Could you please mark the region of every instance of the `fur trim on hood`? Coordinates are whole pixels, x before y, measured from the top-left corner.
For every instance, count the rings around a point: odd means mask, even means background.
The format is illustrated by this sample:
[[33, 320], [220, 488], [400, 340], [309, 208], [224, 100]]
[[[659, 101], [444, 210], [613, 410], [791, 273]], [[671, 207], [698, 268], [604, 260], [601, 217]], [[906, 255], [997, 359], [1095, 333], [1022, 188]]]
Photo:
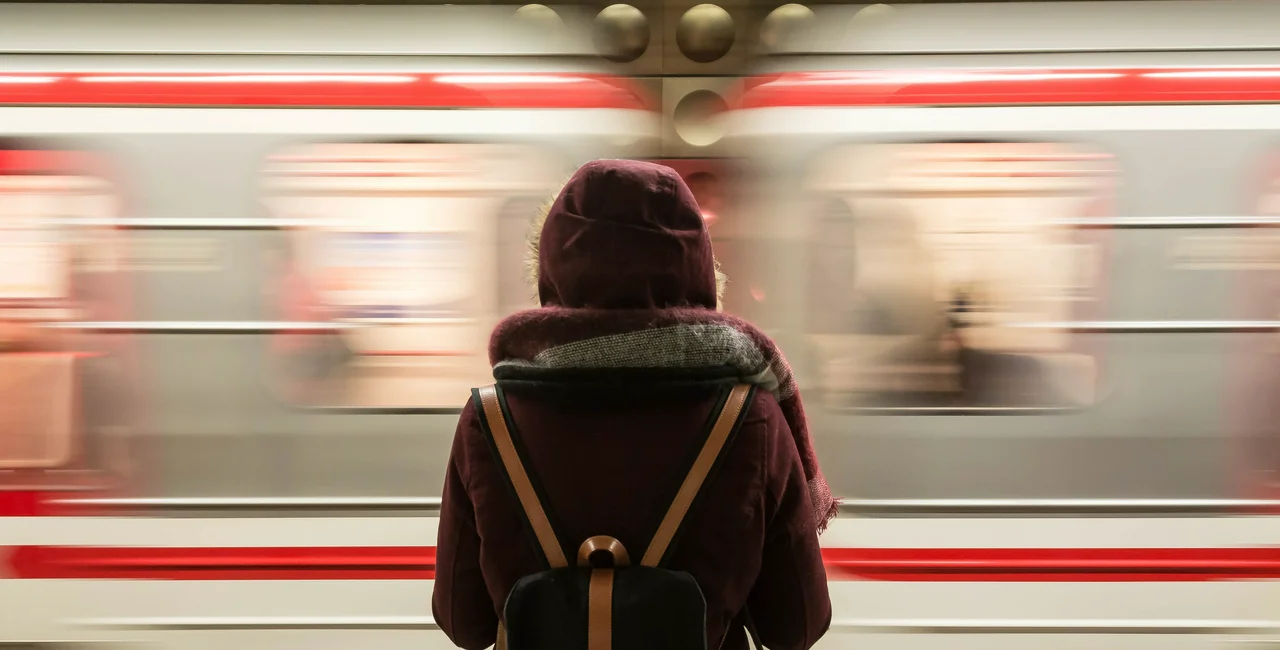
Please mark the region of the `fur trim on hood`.
[[[541, 234], [551, 208], [569, 180], [567, 179], [557, 187], [539, 207], [531, 222], [527, 238], [527, 244], [525, 257], [526, 281], [533, 291], [533, 299], [538, 300], [539, 254], [539, 247]], [[721, 310], [723, 306], [723, 300], [728, 280], [722, 269], [718, 260], [714, 260], [715, 266], [717, 310]]]

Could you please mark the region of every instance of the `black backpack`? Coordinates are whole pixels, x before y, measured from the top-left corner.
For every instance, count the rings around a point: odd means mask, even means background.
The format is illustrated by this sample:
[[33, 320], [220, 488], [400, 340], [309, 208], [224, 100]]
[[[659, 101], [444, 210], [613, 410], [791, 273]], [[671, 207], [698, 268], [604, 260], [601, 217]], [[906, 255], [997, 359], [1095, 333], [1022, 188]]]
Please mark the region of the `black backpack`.
[[701, 590], [690, 574], [664, 568], [681, 525], [708, 477], [714, 472], [733, 439], [754, 388], [743, 383], [722, 395], [704, 432], [704, 441], [658, 528], [638, 564], [633, 566], [627, 551], [618, 540], [605, 536], [590, 537], [580, 545], [575, 565], [567, 558], [552, 526], [540, 492], [526, 470], [523, 449], [499, 389], [491, 385], [472, 392], [485, 435], [510, 488], [522, 508], [527, 528], [532, 533], [545, 570], [519, 579], [507, 596], [498, 630], [497, 650], [706, 650], [706, 603]]

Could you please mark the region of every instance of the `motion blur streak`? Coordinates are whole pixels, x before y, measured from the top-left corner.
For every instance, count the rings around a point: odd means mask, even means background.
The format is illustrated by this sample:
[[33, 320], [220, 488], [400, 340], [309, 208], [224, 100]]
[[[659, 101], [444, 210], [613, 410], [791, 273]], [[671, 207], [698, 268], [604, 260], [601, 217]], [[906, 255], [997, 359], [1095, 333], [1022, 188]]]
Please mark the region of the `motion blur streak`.
[[804, 388], [823, 466], [843, 511], [822, 539], [836, 620], [818, 650], [860, 646], [926, 650], [1219, 650], [1223, 641], [1267, 647], [1280, 632], [1280, 388], [1280, 238], [1280, 4], [1263, 1], [731, 6], [667, 1], [595, 7], [88, 5], [0, 4], [0, 641], [26, 648], [96, 643], [206, 650], [232, 643], [257, 650], [418, 650], [448, 646], [428, 614], [440, 489], [457, 413], [470, 387], [488, 382], [487, 333], [501, 316], [536, 305], [524, 261], [529, 220], [576, 166], [599, 157], [655, 159], [676, 168], [696, 195], [729, 281], [724, 308], [758, 323], [783, 346]]
[[76, 78], [77, 81], [89, 83], [231, 83], [235, 84], [252, 83], [361, 83], [371, 84], [394, 83], [412, 83], [418, 80], [415, 76], [395, 75], [211, 75], [189, 76], [83, 76]]

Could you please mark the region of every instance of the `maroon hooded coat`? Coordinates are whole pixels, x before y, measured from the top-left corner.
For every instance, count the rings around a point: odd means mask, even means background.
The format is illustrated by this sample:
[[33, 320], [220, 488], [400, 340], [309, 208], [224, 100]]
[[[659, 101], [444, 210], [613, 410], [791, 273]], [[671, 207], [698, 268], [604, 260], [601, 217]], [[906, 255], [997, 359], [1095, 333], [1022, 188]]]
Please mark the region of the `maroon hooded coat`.
[[[554, 368], [501, 364], [494, 369], [528, 458], [529, 470], [540, 483], [568, 558], [583, 540], [598, 534], [616, 537], [635, 556], [644, 551], [676, 489], [719, 392], [739, 379], [723, 367], [639, 368], [598, 363], [579, 368]], [[810, 493], [799, 450], [776, 399], [769, 391], [759, 389], [721, 466], [688, 516], [668, 567], [692, 573], [706, 597], [708, 648], [746, 649], [741, 613], [748, 606], [763, 643], [771, 650], [807, 650], [827, 631], [831, 608]], [[716, 275], [710, 240], [693, 196], [675, 171], [648, 163], [599, 160], [580, 169], [551, 208], [539, 237], [538, 286], [544, 310], [613, 311], [716, 309]], [[541, 570], [538, 554], [481, 431], [476, 412], [469, 401], [456, 431], [443, 494], [433, 608], [435, 620], [455, 644], [468, 650], [482, 650], [495, 643], [499, 612], [516, 580]], [[500, 324], [492, 349], [502, 349]], [[523, 319], [535, 321], [542, 310], [532, 310]]]

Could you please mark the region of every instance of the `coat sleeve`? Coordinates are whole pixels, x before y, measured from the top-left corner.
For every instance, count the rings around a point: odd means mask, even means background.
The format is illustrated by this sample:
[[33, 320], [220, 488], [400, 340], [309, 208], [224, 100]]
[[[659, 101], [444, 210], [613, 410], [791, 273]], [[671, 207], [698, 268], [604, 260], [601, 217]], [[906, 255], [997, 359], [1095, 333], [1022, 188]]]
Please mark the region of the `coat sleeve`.
[[481, 544], [473, 504], [467, 489], [467, 438], [476, 434], [478, 423], [474, 409], [469, 401], [461, 415], [455, 435], [443, 490], [437, 542], [436, 573], [432, 603], [433, 616], [440, 628], [455, 645], [466, 650], [484, 650], [495, 643], [498, 618], [481, 570], [480, 561]]
[[748, 599], [749, 611], [764, 645], [771, 650], [808, 650], [827, 632], [831, 621], [831, 601], [805, 476], [798, 451], [780, 410], [774, 408], [769, 418], [767, 439], [765, 447], [766, 459], [765, 494], [766, 522], [765, 541], [760, 573]]

